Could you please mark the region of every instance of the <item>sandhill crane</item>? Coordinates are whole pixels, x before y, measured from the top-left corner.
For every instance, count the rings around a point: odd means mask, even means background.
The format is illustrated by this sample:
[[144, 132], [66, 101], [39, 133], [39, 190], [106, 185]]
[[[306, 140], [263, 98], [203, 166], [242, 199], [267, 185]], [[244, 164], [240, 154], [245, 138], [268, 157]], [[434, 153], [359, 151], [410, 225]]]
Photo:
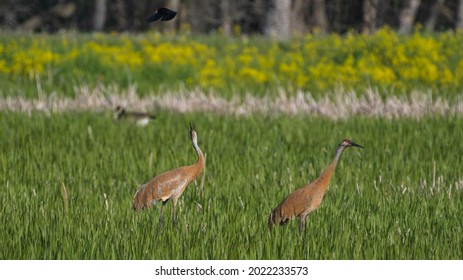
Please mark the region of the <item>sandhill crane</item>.
[[171, 10], [163, 7], [162, 7], [158, 9], [151, 15], [145, 20], [148, 22], [152, 22], [156, 21], [160, 19], [162, 21], [168, 21], [172, 19], [176, 16], [177, 12]]
[[139, 190], [135, 194], [133, 200], [133, 208], [137, 211], [150, 207], [150, 204], [153, 204], [160, 199], [162, 202], [159, 221], [160, 226], [163, 222], [163, 206], [170, 200], [172, 200], [173, 206], [173, 223], [175, 227], [177, 224], [176, 207], [178, 199], [182, 194], [187, 186], [203, 172], [205, 165], [205, 158], [197, 143], [197, 135], [190, 122], [190, 137], [194, 148], [197, 154], [198, 158], [195, 164], [188, 166], [180, 167], [176, 169], [165, 172], [156, 176], [147, 183], [141, 186]]
[[115, 110], [114, 119], [119, 120], [126, 119], [136, 123], [136, 124], [140, 126], [144, 126], [148, 124], [151, 120], [155, 119], [155, 116], [148, 113], [138, 112], [131, 112], [126, 110], [125, 107], [121, 106], [117, 106]]
[[348, 139], [344, 139], [338, 146], [333, 160], [318, 178], [314, 181], [296, 190], [288, 195], [270, 214], [268, 220], [268, 226], [270, 230], [274, 224], [284, 225], [292, 218], [299, 217], [300, 221], [299, 226], [299, 232], [301, 232], [305, 225], [305, 221], [309, 213], [317, 209], [321, 202], [328, 186], [332, 175], [344, 149], [351, 146], [356, 147], [363, 148], [362, 146], [355, 143]]

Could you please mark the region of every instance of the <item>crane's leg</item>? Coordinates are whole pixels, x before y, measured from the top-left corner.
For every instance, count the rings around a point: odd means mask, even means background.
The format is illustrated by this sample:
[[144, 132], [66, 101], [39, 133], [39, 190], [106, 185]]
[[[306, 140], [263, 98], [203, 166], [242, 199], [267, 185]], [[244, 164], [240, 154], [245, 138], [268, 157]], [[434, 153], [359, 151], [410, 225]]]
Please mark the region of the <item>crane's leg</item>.
[[160, 215], [159, 222], [159, 227], [162, 227], [163, 223], [163, 207], [164, 209], [165, 202], [162, 202], [161, 205]]
[[302, 215], [301, 213], [300, 217], [299, 230], [299, 234], [303, 234], [302, 233], [305, 227], [305, 221], [307, 217], [307, 215]]
[[174, 227], [177, 227], [177, 220], [176, 209], [177, 199], [174, 199], [172, 200], [173, 204], [173, 223]]

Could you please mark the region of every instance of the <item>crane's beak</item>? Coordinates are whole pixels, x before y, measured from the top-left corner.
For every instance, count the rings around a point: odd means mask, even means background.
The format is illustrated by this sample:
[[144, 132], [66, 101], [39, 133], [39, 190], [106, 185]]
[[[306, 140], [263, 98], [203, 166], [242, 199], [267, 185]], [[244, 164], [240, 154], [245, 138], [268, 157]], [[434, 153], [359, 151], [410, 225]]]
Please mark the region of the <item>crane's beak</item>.
[[352, 142], [351, 141], [351, 146], [362, 148], [364, 148], [364, 147], [356, 143]]
[[191, 123], [192, 122], [189, 122], [190, 128], [190, 132], [193, 131], [193, 127]]

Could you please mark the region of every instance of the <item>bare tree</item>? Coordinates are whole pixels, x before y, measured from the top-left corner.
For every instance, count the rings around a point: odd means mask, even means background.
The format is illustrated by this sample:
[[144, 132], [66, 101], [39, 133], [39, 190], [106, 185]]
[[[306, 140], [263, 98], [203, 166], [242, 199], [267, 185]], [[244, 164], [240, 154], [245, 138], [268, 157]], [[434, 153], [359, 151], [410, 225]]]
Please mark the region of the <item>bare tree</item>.
[[399, 33], [404, 34], [410, 33], [413, 27], [418, 9], [421, 3], [421, 0], [407, 0], [405, 6], [400, 13], [399, 18], [400, 25], [399, 28]]
[[[175, 20], [169, 21], [164, 24], [166, 30], [172, 31], [179, 28], [181, 22], [182, 22], [178, 14], [176, 19], [175, 17]], [[181, 0], [169, 0], [166, 6], [175, 11], [178, 13], [181, 13]]]
[[[0, 0], [0, 28], [7, 28], [54, 32], [61, 29], [71, 27], [86, 31], [91, 30], [126, 30], [137, 31], [152, 28], [163, 31], [188, 27], [195, 33], [207, 33], [221, 28], [226, 36], [232, 34], [234, 25], [239, 25], [244, 34], [264, 33], [273, 35], [283, 39], [291, 36], [293, 32], [304, 33], [316, 27], [321, 33], [334, 32], [345, 32], [349, 30], [359, 30], [365, 34], [372, 33], [381, 26], [386, 24], [397, 28], [400, 33], [409, 33], [417, 21], [423, 22], [426, 28], [432, 31], [437, 28], [463, 30], [463, 0], [359, 0], [355, 1], [335, 0], [170, 0], [139, 0], [135, 1], [123, 0], [97, 0], [93, 1], [83, 0]], [[176, 10], [178, 14], [174, 21], [150, 24], [144, 22], [149, 13], [162, 6]]]
[[438, 17], [441, 12], [444, 5], [445, 0], [436, 0], [434, 4], [432, 5], [431, 9], [431, 13], [425, 25], [428, 30], [430, 31], [434, 31]]
[[40, 30], [43, 31], [54, 31], [58, 30], [62, 28], [62, 23], [59, 19], [68, 19], [74, 15], [76, 10], [76, 4], [71, 2], [67, 3], [63, 2], [58, 2], [56, 5], [48, 7], [47, 9], [41, 11], [39, 10], [34, 12], [33, 16], [22, 22], [18, 27], [25, 30], [32, 31]]
[[293, 32], [298, 32], [302, 34], [306, 32], [307, 32], [307, 27], [306, 18], [308, 17], [310, 1], [304, 0], [293, 0], [293, 4], [291, 10], [291, 30], [293, 30]]
[[375, 33], [376, 27], [377, 10], [378, 4], [378, 0], [364, 0], [363, 3], [363, 20], [362, 33], [369, 34]]
[[319, 28], [320, 33], [324, 34], [328, 32], [328, 24], [326, 12], [326, 5], [325, 0], [313, 0], [313, 16], [315, 21], [315, 25]]
[[188, 15], [185, 15], [182, 11], [182, 19], [185, 19], [190, 24], [192, 31], [197, 32], [208, 32], [213, 29], [220, 25], [220, 18], [217, 13], [220, 8], [220, 2], [213, 0], [198, 0], [196, 1], [184, 1], [183, 3], [186, 7], [188, 11]]
[[221, 25], [223, 32], [224, 36], [230, 36], [232, 33], [232, 23], [233, 23], [230, 6], [230, 1], [226, 0], [221, 0], [220, 2], [220, 6], [222, 17], [222, 21]]
[[95, 10], [93, 20], [93, 29], [96, 31], [101, 31], [104, 27], [106, 21], [107, 9], [107, 0], [96, 0], [95, 3]]
[[463, 0], [459, 0], [458, 7], [457, 18], [456, 29], [462, 31], [463, 31]]
[[128, 25], [127, 18], [127, 11], [124, 0], [116, 0], [115, 3], [112, 3], [114, 10], [114, 14], [113, 16], [116, 22], [117, 22], [118, 28], [122, 29], [126, 29]]
[[253, 7], [251, 2], [247, 0], [237, 0], [233, 1], [225, 0], [220, 0], [220, 12], [221, 16], [220, 21], [220, 26], [222, 29], [224, 35], [228, 36], [232, 35], [232, 28], [234, 24], [241, 22], [246, 21], [247, 18], [252, 17], [253, 11]]
[[281, 39], [285, 39], [290, 37], [290, 31], [291, 24], [290, 26], [291, 8], [291, 0], [274, 0], [273, 7], [269, 12], [268, 16], [267, 25], [267, 32], [270, 36]]

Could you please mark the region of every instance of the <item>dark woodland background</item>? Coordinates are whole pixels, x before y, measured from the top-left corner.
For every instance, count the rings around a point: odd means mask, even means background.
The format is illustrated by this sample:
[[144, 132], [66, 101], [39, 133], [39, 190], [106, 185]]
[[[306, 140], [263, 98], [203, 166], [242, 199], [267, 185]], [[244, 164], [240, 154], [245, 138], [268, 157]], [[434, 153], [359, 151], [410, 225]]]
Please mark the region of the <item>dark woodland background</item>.
[[[120, 0], [0, 0], [0, 28], [4, 30], [21, 30], [39, 32], [56, 32], [61, 30], [117, 32], [123, 31], [138, 32], [152, 28], [167, 31], [187, 29], [194, 33], [208, 33], [219, 32], [227, 36], [235, 34], [257, 34], [270, 35], [283, 38], [316, 30], [321, 33], [342, 33], [350, 31], [362, 33], [371, 33], [385, 24], [401, 33], [409, 33], [417, 24], [430, 31], [463, 30], [463, 0], [351, 0], [189, 0], [171, 0], [167, 1], [141, 0], [136, 1]], [[144, 19], [157, 8], [163, 6], [178, 11], [178, 15], [174, 21], [163, 24], [147, 24]]]

